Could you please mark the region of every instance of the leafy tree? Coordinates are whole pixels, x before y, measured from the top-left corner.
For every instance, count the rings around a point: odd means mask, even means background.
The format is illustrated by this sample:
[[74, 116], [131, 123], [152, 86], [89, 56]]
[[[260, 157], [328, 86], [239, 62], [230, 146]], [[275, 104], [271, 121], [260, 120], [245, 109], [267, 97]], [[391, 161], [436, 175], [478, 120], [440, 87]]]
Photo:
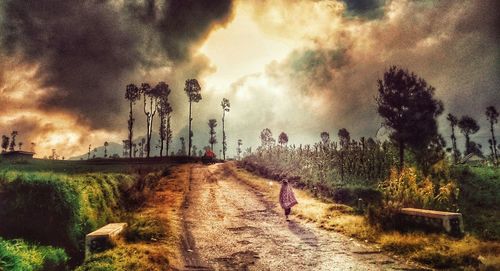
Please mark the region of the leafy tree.
[[281, 132], [278, 138], [278, 143], [282, 146], [288, 143], [288, 136], [285, 132]]
[[[91, 148], [91, 144], [89, 144], [88, 153], [87, 161], [88, 160], [90, 159]], [[126, 140], [123, 141], [124, 145], [124, 157], [126, 153], [126, 147], [127, 145]]]
[[482, 149], [482, 145], [475, 142], [471, 140], [469, 143], [469, 153], [475, 154], [481, 157], [483, 157]]
[[211, 147], [212, 152], [213, 150], [213, 145], [217, 143], [216, 137], [216, 133], [215, 128], [217, 126], [217, 122], [216, 119], [210, 119], [208, 123], [209, 129], [210, 127], [209, 133], [210, 137], [209, 138], [209, 143]]
[[18, 132], [16, 131], [12, 131], [11, 135], [11, 139], [10, 143], [9, 148], [10, 151], [14, 151], [15, 150], [16, 142], [16, 137], [18, 134]]
[[19, 151], [23, 150], [22, 149], [23, 142], [19, 142], [18, 145]]
[[264, 147], [271, 147], [274, 143], [275, 141], [272, 135], [272, 133], [270, 129], [268, 128], [266, 128], [262, 130], [260, 135], [261, 141], [261, 146]]
[[[156, 87], [156, 93], [158, 96], [159, 101], [157, 104], [157, 111], [159, 112], [160, 124], [159, 130], [160, 142], [160, 157], [164, 156], [163, 155], [163, 151], [164, 145], [165, 140], [169, 139], [169, 132], [171, 135], [171, 131], [168, 131], [170, 128], [170, 115], [173, 110], [169, 102], [168, 96], [172, 92], [168, 85], [164, 82], [160, 82]], [[168, 156], [168, 146], [166, 150]], [[166, 143], [169, 145], [169, 142]]]
[[147, 131], [146, 136], [146, 157], [150, 158], [151, 142], [154, 116], [157, 111], [157, 105], [159, 101], [159, 89], [153, 88], [147, 83], [142, 83], [140, 90], [144, 97], [144, 112], [146, 116]]
[[428, 174], [432, 166], [433, 165], [441, 160], [445, 158], [445, 153], [444, 149], [446, 145], [444, 138], [439, 134], [430, 141], [428, 146], [425, 148], [418, 149], [414, 151], [416, 161], [418, 165], [422, 170], [424, 174]]
[[460, 119], [458, 123], [458, 127], [459, 127], [466, 140], [465, 143], [465, 155], [470, 154], [468, 153], [473, 153], [475, 148], [472, 147], [470, 139], [470, 135], [472, 135], [478, 132], [480, 128], [476, 121], [471, 117], [466, 115]]
[[342, 148], [347, 149], [349, 145], [350, 139], [350, 134], [347, 129], [343, 128], [338, 131], [339, 142]]
[[192, 140], [193, 133], [191, 128], [192, 118], [192, 102], [198, 103], [202, 98], [201, 93], [201, 88], [197, 80], [195, 79], [188, 79], [185, 83], [185, 89], [184, 89], [188, 97], [189, 103], [189, 128], [188, 149], [188, 156], [191, 156], [191, 152]]
[[450, 123], [450, 124], [452, 131], [451, 137], [452, 143], [452, 149], [454, 161], [455, 165], [457, 163], [460, 156], [460, 153], [457, 147], [455, 132], [455, 128], [458, 124], [458, 120], [457, 117], [451, 114], [448, 114], [447, 119]]
[[30, 150], [31, 152], [35, 152], [35, 150], [36, 144], [33, 142], [31, 142], [31, 149]]
[[498, 163], [498, 154], [496, 146], [496, 139], [494, 133], [494, 125], [498, 123], [498, 120], [499, 114], [495, 107], [494, 106], [490, 106], [486, 108], [486, 114], [487, 118], [490, 123], [490, 127], [491, 137], [490, 147], [492, 151], [493, 160], [497, 163]]
[[437, 125], [436, 118], [442, 113], [443, 109], [442, 102], [433, 98], [435, 89], [431, 86], [423, 79], [414, 74], [400, 68], [394, 66], [385, 72], [383, 80], [378, 80], [378, 91], [379, 95], [376, 99], [378, 107], [378, 112], [384, 119], [384, 125], [392, 130], [390, 137], [397, 145], [399, 149], [399, 168], [402, 169], [404, 164], [404, 152], [407, 147], [415, 151], [427, 147], [432, 140], [437, 136]]
[[223, 110], [222, 122], [223, 140], [222, 142], [223, 148], [222, 147], [223, 153], [223, 158], [225, 161], [225, 154], [227, 150], [227, 146], [225, 130], [225, 113], [230, 111], [230, 103], [228, 99], [224, 98], [223, 98], [221, 102], [221, 106]]
[[106, 140], [104, 143], [104, 158], [108, 157], [107, 156], [107, 148], [109, 145], [109, 144]]
[[[129, 134], [128, 135], [129, 149], [133, 149], [131, 145], [133, 140], [133, 125], [135, 120], [133, 116], [133, 106], [137, 100], [141, 100], [140, 99], [141, 94], [139, 89], [136, 85], [132, 84], [130, 84], [126, 86], [125, 99], [129, 101], [129, 111], [128, 130]], [[129, 158], [131, 158], [133, 153], [129, 152]]]
[[324, 131], [323, 133], [322, 131], [320, 135], [322, 144], [326, 145], [327, 144], [328, 144], [330, 140], [330, 136], [328, 132]]
[[9, 147], [10, 138], [8, 136], [4, 135], [2, 135], [2, 142], [1, 146], [4, 152], [7, 151], [8, 145]]

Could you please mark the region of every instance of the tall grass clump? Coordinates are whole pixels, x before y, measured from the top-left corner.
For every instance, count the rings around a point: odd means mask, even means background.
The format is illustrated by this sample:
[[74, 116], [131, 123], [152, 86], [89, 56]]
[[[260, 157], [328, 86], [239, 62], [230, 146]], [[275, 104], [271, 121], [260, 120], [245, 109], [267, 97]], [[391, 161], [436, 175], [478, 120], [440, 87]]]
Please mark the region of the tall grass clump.
[[58, 174], [43, 172], [33, 172], [1, 171], [0, 176], [0, 235], [9, 238], [19, 238], [64, 248], [74, 261], [79, 261], [83, 255], [84, 243], [84, 235], [107, 223], [119, 220], [122, 211], [126, 205], [125, 198], [126, 191], [131, 190], [137, 180], [134, 176], [120, 174], [105, 174], [93, 173], [77, 175]]
[[380, 225], [386, 229], [396, 229], [401, 228], [399, 224], [398, 213], [401, 208], [413, 208], [430, 209], [446, 211], [457, 211], [458, 207], [459, 188], [455, 180], [448, 179], [449, 173], [443, 165], [438, 163], [432, 168], [433, 172], [431, 175], [424, 175], [414, 167], [406, 167], [401, 170], [393, 169], [387, 179], [379, 183], [379, 189], [382, 193], [383, 199], [380, 206], [371, 206], [368, 214], [369, 222]]
[[66, 270], [66, 264], [68, 260], [68, 257], [63, 249], [49, 246], [43, 246], [31, 245], [21, 240], [4, 240], [0, 237], [0, 270], [19, 271], [62, 271]]

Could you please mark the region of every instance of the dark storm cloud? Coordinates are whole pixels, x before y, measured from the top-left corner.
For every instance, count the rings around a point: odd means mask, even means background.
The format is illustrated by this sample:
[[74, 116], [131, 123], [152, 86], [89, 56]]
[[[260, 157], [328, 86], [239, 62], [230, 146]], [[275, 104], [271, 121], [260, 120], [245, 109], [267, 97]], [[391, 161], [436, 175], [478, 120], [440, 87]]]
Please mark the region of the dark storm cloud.
[[379, 17], [383, 15], [383, 8], [385, 4], [386, 0], [344, 0], [346, 7], [346, 12], [348, 15], [361, 16], [369, 18], [375, 18]]
[[125, 107], [123, 96], [124, 86], [151, 69], [171, 65], [170, 61], [187, 66], [194, 66], [199, 75], [210, 68], [209, 64], [191, 56], [191, 48], [206, 37], [215, 26], [228, 20], [232, 5], [231, 1], [128, 1], [125, 7], [117, 2], [109, 1], [95, 1], [39, 0], [25, 1], [5, 0], [0, 5], [0, 51], [11, 57], [20, 57], [23, 62], [38, 66], [37, 80], [41, 81], [40, 87], [53, 90], [53, 94], [45, 96], [40, 105], [44, 110], [61, 109], [66, 110], [83, 120], [89, 121], [92, 128], [121, 129], [123, 125], [115, 120], [122, 117]]
[[5, 1], [2, 5], [1, 43], [7, 53], [13, 55], [20, 54], [24, 61], [39, 65], [38, 76], [43, 82], [42, 87], [58, 89], [55, 93], [44, 100], [42, 107], [49, 108], [66, 108], [83, 119], [89, 119], [96, 128], [113, 126], [114, 112], [121, 112], [121, 95], [117, 96], [117, 90], [121, 90], [124, 76], [140, 63], [140, 55], [137, 45], [138, 39], [123, 23], [123, 18], [106, 2], [98, 1], [37, 0], [35, 1]]
[[214, 26], [226, 23], [232, 14], [233, 0], [182, 0], [166, 1], [162, 2], [152, 0], [148, 0], [143, 3], [132, 2], [128, 4], [129, 11], [144, 24], [155, 29], [160, 36], [160, 42], [169, 59], [177, 62], [186, 60], [190, 57], [193, 46], [205, 39]]

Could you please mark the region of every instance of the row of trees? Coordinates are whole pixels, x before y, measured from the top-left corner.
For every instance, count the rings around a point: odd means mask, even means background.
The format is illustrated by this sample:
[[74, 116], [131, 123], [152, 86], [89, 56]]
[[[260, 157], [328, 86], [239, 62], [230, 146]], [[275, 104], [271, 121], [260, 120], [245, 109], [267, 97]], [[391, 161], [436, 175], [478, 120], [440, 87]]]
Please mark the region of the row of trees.
[[[358, 141], [351, 140], [349, 132], [344, 128], [338, 131], [338, 142], [330, 142], [330, 136], [327, 131], [320, 134], [321, 141], [311, 146], [287, 147], [288, 135], [283, 132], [278, 136], [278, 146], [270, 129], [266, 128], [260, 133], [261, 145], [252, 159], [258, 159], [265, 164], [274, 165], [278, 167], [319, 182], [327, 179], [344, 181], [349, 180], [379, 180], [387, 177], [391, 167], [397, 164], [400, 171], [405, 167], [405, 156], [425, 174], [429, 173], [431, 166], [444, 158], [446, 142], [438, 132], [437, 117], [443, 113], [444, 109], [443, 103], [434, 97], [435, 89], [423, 79], [404, 69], [393, 66], [385, 72], [383, 78], [377, 81], [378, 93], [376, 100], [378, 112], [383, 118], [383, 125], [390, 131], [389, 142], [379, 142], [369, 138], [362, 138]], [[464, 155], [469, 155], [474, 153], [481, 154], [480, 146], [469, 138], [479, 130], [479, 126], [475, 120], [468, 116], [464, 116], [459, 119], [450, 113], [447, 118], [451, 125], [452, 131], [452, 148], [448, 150], [452, 153], [455, 163], [459, 162], [461, 156], [458, 150], [456, 141], [455, 128], [458, 127], [465, 138], [465, 150]], [[492, 161], [498, 163], [498, 148], [495, 137], [494, 130], [499, 115], [494, 105], [486, 108], [486, 116], [490, 125], [491, 138], [489, 141]]]
[[[447, 120], [449, 121], [451, 129], [451, 137], [452, 146], [449, 150], [453, 155], [454, 162], [456, 163], [460, 162], [461, 154], [457, 147], [455, 132], [455, 128], [458, 127], [465, 138], [465, 150], [464, 155], [475, 154], [482, 156], [481, 145], [471, 140], [470, 136], [477, 133], [480, 128], [475, 119], [467, 115], [463, 116], [459, 119], [451, 113], [447, 115]], [[486, 108], [485, 114], [490, 126], [491, 137], [488, 141], [490, 150], [490, 158], [496, 163], [498, 163], [498, 149], [500, 149], [500, 145], [497, 144], [494, 131], [494, 127], [498, 122], [499, 113], [493, 105]]]
[[[399, 169], [404, 166], [404, 149], [410, 149], [415, 156], [417, 164], [425, 171], [431, 164], [444, 157], [445, 141], [439, 133], [436, 118], [443, 113], [444, 107], [442, 102], [434, 98], [435, 89], [420, 77], [403, 69], [394, 66], [384, 73], [384, 78], [378, 81], [378, 90], [379, 94], [377, 98], [378, 112], [384, 119], [383, 124], [391, 130], [390, 139], [399, 147]], [[468, 116], [464, 116], [459, 119], [450, 113], [447, 118], [452, 128], [452, 151], [455, 163], [459, 162], [460, 154], [456, 145], [455, 127], [458, 126], [465, 139], [465, 150], [464, 155], [477, 154], [482, 155], [481, 146], [470, 140], [470, 136], [478, 132], [480, 127], [474, 119]], [[486, 116], [490, 124], [491, 139], [489, 140], [492, 160], [496, 163], [498, 162], [498, 152], [494, 132], [494, 126], [498, 121], [498, 113], [494, 105], [486, 108]]]
[[[10, 137], [6, 135], [2, 135], [1, 148], [3, 153], [4, 152], [11, 151], [15, 151], [17, 146], [18, 150], [22, 150], [22, 148], [24, 144], [25, 143], [21, 142], [16, 143], [16, 138], [18, 135], [18, 131], [12, 131], [10, 135]], [[33, 141], [31, 144], [31, 151], [35, 151], [34, 150], [36, 144]]]
[[[128, 135], [128, 139], [124, 141], [124, 154], [127, 153], [130, 158], [139, 150], [143, 151], [141, 147], [145, 148], [146, 157], [150, 157], [151, 147], [151, 140], [153, 129], [154, 116], [158, 113], [160, 121], [159, 128], [159, 138], [160, 157], [163, 156], [164, 145], [166, 155], [168, 155], [170, 143], [172, 142], [171, 115], [173, 111], [169, 98], [171, 91], [170, 87], [164, 82], [159, 82], [155, 87], [151, 87], [148, 83], [142, 83], [140, 88], [133, 84], [126, 85], [125, 98], [129, 103]], [[188, 79], [185, 83], [184, 91], [188, 97], [189, 106], [188, 135], [187, 153], [185, 153], [186, 148], [184, 136], [180, 138], [182, 147], [177, 153], [179, 155], [186, 155], [191, 156], [194, 147], [192, 143], [193, 134], [192, 127], [192, 105], [202, 100], [201, 87], [196, 79]], [[146, 117], [146, 137], [145, 142], [139, 143], [139, 148], [137, 148], [137, 144], [133, 143], [133, 130], [135, 119], [133, 112], [134, 104], [143, 98], [143, 110]], [[225, 128], [225, 121], [226, 113], [230, 111], [230, 103], [227, 98], [223, 98], [221, 103], [222, 111], [222, 151], [223, 159], [225, 159], [227, 148], [227, 138]], [[215, 128], [217, 125], [217, 120], [209, 119], [209, 143], [212, 150], [217, 142]], [[196, 149], [192, 154], [196, 155]]]
[[153, 132], [153, 125], [154, 117], [158, 111], [160, 122], [159, 130], [160, 142], [160, 156], [163, 156], [164, 142], [166, 146], [166, 153], [168, 153], [169, 145], [172, 140], [171, 119], [172, 107], [169, 102], [169, 96], [171, 92], [169, 85], [164, 82], [159, 82], [154, 88], [148, 83], [142, 83], [140, 88], [133, 84], [126, 85], [125, 99], [129, 101], [128, 138], [127, 142], [128, 146], [128, 153], [130, 158], [132, 157], [133, 143], [133, 128], [135, 120], [133, 113], [133, 105], [142, 98], [143, 100], [143, 110], [146, 117], [146, 140], [145, 145], [146, 153], [146, 157], [150, 157], [152, 132]]

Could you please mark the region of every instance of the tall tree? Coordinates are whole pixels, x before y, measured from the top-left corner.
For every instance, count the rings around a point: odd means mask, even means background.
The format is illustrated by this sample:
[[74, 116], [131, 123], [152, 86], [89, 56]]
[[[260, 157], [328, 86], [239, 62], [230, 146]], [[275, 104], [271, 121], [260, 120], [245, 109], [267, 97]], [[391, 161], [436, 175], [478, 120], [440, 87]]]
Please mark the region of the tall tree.
[[242, 139], [238, 139], [237, 144], [237, 153], [238, 159], [241, 159], [242, 147], [241, 149], [242, 144], [243, 146]]
[[166, 143], [166, 154], [168, 157], [170, 143], [172, 142], [173, 135], [171, 127], [171, 116], [170, 112], [167, 116], [166, 133], [165, 141]]
[[460, 154], [457, 147], [455, 132], [455, 128], [458, 124], [458, 120], [457, 117], [451, 114], [448, 114], [447, 116], [447, 120], [451, 123], [450, 124], [452, 131], [451, 138], [452, 144], [452, 148], [454, 163], [456, 164], [458, 161]]
[[2, 135], [2, 143], [1, 145], [2, 149], [4, 152], [7, 151], [8, 145], [9, 147], [10, 138], [7, 136], [6, 135]]
[[210, 137], [209, 138], [209, 143], [211, 147], [212, 152], [213, 150], [213, 145], [217, 143], [215, 127], [217, 126], [217, 120], [215, 119], [210, 119], [208, 123], [209, 129], [210, 127], [209, 133]]
[[390, 137], [397, 145], [399, 149], [399, 168], [402, 169], [404, 165], [404, 152], [407, 147], [414, 150], [418, 150], [427, 147], [433, 138], [437, 137], [437, 123], [436, 118], [443, 112], [443, 106], [442, 102], [434, 98], [435, 89], [431, 86], [423, 79], [414, 74], [400, 68], [393, 66], [386, 71], [382, 80], [378, 79], [378, 96], [376, 99], [378, 107], [378, 112], [384, 119], [384, 125], [392, 130]]
[[[88, 153], [87, 161], [88, 160], [90, 159], [91, 148], [91, 144], [89, 144]], [[125, 151], [126, 147], [125, 149], [126, 145], [126, 141], [124, 139], [123, 143], [124, 141], [124, 156], [126, 155]]]
[[19, 142], [18, 145], [19, 151], [23, 150], [22, 149], [23, 142]]
[[142, 83], [140, 90], [144, 97], [144, 112], [146, 116], [147, 131], [146, 136], [146, 157], [150, 158], [151, 142], [154, 116], [157, 111], [157, 104], [159, 100], [158, 90], [157, 87], [153, 88], [147, 83]]
[[179, 150], [179, 154], [182, 155], [186, 155], [186, 146], [184, 137], [180, 137], [181, 145], [181, 149]]
[[275, 141], [272, 135], [272, 133], [270, 129], [268, 128], [266, 128], [262, 130], [260, 135], [261, 141], [261, 146], [264, 147], [269, 147], [273, 145]]
[[191, 156], [192, 139], [193, 135], [191, 123], [192, 123], [192, 104], [193, 102], [198, 103], [202, 98], [200, 91], [201, 93], [201, 88], [197, 80], [195, 79], [188, 79], [185, 83], [185, 89], [184, 89], [188, 97], [189, 103], [189, 128], [188, 149], [188, 156]]
[[14, 151], [15, 150], [16, 142], [16, 137], [18, 134], [18, 132], [16, 131], [12, 131], [11, 134], [11, 138], [9, 148], [10, 151]]
[[281, 132], [278, 138], [278, 143], [282, 146], [288, 143], [288, 136], [285, 132]]
[[109, 144], [106, 140], [104, 143], [104, 158], [107, 158], [108, 154], [107, 156], [107, 148], [109, 145]]
[[[138, 87], [134, 84], [130, 84], [126, 86], [125, 99], [129, 101], [129, 111], [128, 130], [129, 134], [128, 135], [129, 149], [132, 149], [133, 137], [133, 125], [135, 121], [134, 117], [133, 116], [133, 106], [138, 99], [139, 101], [141, 94], [140, 96], [140, 91]], [[132, 156], [132, 152], [129, 152], [129, 158], [133, 157]]]
[[491, 141], [490, 145], [492, 150], [493, 150], [493, 159], [497, 164], [498, 162], [498, 154], [496, 146], [496, 139], [494, 133], [494, 125], [498, 123], [498, 120], [499, 114], [495, 107], [494, 106], [490, 106], [486, 108], [486, 114], [487, 118], [490, 123]]
[[320, 135], [322, 144], [324, 145], [328, 144], [330, 140], [330, 136], [328, 132], [324, 131], [323, 133], [322, 131]]
[[465, 155], [476, 152], [473, 150], [476, 150], [475, 149], [471, 143], [470, 139], [470, 135], [472, 135], [478, 132], [480, 128], [476, 121], [472, 117], [465, 115], [460, 119], [458, 123], [458, 127], [459, 127], [466, 140], [465, 143]]
[[[168, 85], [164, 82], [160, 82], [156, 87], [156, 93], [158, 96], [157, 110], [159, 114], [160, 122], [159, 132], [160, 140], [160, 158], [163, 154], [164, 143], [166, 139], [168, 134], [167, 127], [167, 122], [172, 111], [172, 108], [169, 102], [169, 94], [172, 92]], [[168, 149], [167, 154], [168, 156]]]
[[223, 110], [222, 122], [223, 140], [222, 142], [223, 148], [222, 147], [223, 152], [223, 158], [225, 161], [225, 154], [227, 150], [227, 143], [225, 129], [225, 113], [230, 111], [230, 103], [228, 99], [227, 98], [223, 98], [221, 102], [221, 106]]

